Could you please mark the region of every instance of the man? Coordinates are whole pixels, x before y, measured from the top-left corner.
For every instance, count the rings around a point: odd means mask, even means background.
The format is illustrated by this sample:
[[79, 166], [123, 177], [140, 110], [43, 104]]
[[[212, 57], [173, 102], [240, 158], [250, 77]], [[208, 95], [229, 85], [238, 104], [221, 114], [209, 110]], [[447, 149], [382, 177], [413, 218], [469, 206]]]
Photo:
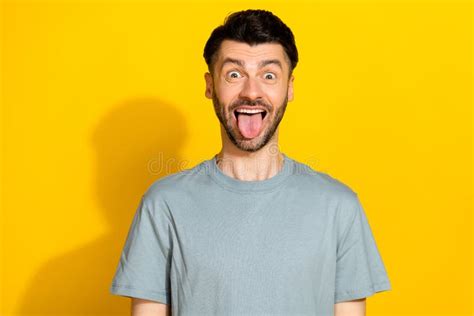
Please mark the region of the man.
[[209, 71], [205, 75], [206, 97], [212, 100], [221, 129], [222, 147], [220, 152], [192, 168], [169, 175], [154, 182], [142, 197], [131, 226], [110, 291], [114, 294], [132, 298], [132, 315], [242, 315], [365, 315], [365, 298], [377, 292], [389, 290], [391, 286], [367, 219], [356, 193], [343, 183], [284, 154], [278, 147], [278, 128], [288, 102], [293, 99], [293, 71], [299, 59], [292, 32], [280, 19], [268, 11], [246, 10], [229, 15], [224, 24], [213, 31], [204, 49], [204, 55]]

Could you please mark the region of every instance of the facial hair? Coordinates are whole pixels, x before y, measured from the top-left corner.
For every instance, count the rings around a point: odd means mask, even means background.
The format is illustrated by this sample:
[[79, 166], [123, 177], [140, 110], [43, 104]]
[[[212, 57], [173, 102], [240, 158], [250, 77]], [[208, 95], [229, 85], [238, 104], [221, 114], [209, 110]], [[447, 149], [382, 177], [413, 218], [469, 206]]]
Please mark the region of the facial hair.
[[[284, 115], [288, 101], [287, 95], [280, 106], [276, 108], [276, 112], [272, 118], [275, 108], [274, 108], [262, 100], [258, 99], [253, 101], [238, 99], [227, 108], [231, 110], [226, 113], [226, 107], [218, 98], [215, 90], [214, 89], [212, 98], [215, 112], [228, 137], [234, 145], [242, 151], [251, 152], [255, 152], [261, 149], [270, 141], [279, 125]], [[233, 110], [239, 105], [252, 105], [250, 106], [259, 105], [264, 106], [267, 110], [266, 118], [271, 122], [264, 132], [262, 136], [258, 136], [250, 140], [246, 139], [242, 139], [238, 131], [238, 127], [234, 127], [232, 123], [233, 119]]]

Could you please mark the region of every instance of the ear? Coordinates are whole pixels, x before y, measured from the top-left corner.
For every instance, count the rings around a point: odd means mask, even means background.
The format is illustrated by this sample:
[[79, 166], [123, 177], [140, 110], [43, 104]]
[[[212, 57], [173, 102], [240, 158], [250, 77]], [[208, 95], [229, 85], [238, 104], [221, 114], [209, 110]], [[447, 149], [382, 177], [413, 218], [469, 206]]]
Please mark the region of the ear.
[[292, 101], [294, 97], [293, 92], [293, 87], [294, 75], [291, 75], [290, 79], [289, 80], [288, 87], [288, 91], [287, 98], [288, 96], [288, 101]]
[[204, 75], [205, 80], [206, 84], [205, 95], [208, 99], [212, 99], [213, 95], [212, 96], [213, 90], [213, 82], [211, 74], [208, 72], [207, 71]]

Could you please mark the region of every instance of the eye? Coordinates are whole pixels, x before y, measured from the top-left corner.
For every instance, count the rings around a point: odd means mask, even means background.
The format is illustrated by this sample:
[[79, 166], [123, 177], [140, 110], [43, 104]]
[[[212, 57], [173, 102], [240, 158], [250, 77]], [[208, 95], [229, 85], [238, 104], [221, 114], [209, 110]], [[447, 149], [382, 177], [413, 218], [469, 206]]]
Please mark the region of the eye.
[[274, 73], [268, 72], [266, 74], [265, 72], [264, 78], [267, 79], [271, 80], [276, 79], [276, 75]]
[[229, 72], [228, 73], [228, 77], [230, 77], [232, 79], [236, 79], [241, 77], [241, 74], [237, 71], [231, 71]]

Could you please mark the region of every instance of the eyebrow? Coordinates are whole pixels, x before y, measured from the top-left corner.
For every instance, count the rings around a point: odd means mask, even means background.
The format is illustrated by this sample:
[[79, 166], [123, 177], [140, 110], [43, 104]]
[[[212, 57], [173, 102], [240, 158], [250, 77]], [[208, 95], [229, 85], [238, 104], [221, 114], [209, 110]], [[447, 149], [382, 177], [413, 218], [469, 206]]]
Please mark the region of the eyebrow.
[[265, 60], [259, 63], [259, 67], [263, 67], [270, 64], [275, 64], [281, 68], [282, 70], [283, 68], [281, 62], [277, 59], [272, 59], [268, 60]]
[[[228, 57], [226, 58], [225, 58], [222, 64], [221, 68], [223, 68], [225, 64], [230, 63], [232, 63], [244, 68], [245, 64], [245, 62], [244, 61]], [[259, 68], [261, 68], [267, 65], [271, 64], [275, 64], [281, 68], [282, 70], [283, 68], [281, 62], [277, 59], [268, 59], [270, 60], [265, 60], [261, 61], [258, 65]]]

